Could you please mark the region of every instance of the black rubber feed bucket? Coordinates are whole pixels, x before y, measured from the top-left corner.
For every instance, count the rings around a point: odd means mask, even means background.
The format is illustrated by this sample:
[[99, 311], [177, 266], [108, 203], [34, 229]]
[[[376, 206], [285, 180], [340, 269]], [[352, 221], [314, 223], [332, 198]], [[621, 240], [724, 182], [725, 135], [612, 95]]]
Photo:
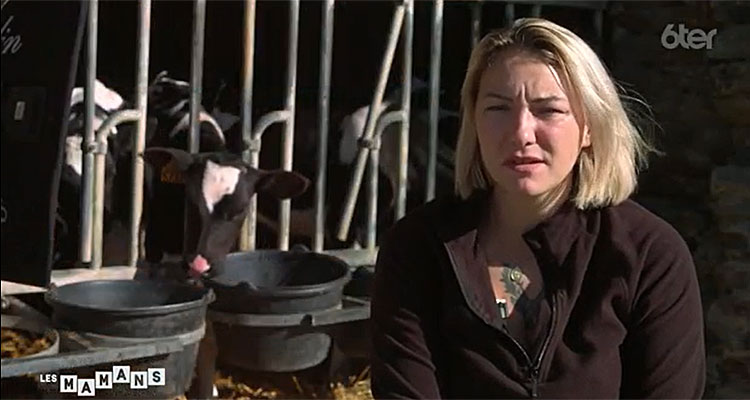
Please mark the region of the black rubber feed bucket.
[[234, 253], [229, 255], [224, 264], [224, 270], [218, 275], [203, 280], [205, 284], [216, 292], [216, 301], [210, 306], [214, 310], [231, 313], [256, 314], [294, 314], [333, 308], [340, 305], [344, 287], [352, 278], [347, 263], [335, 257], [311, 252], [305, 252], [270, 250]]
[[323, 329], [297, 320], [298, 316], [341, 307], [344, 287], [352, 279], [348, 265], [338, 258], [311, 252], [262, 250], [229, 254], [221, 274], [204, 279], [205, 284], [216, 292], [216, 302], [211, 305], [210, 310], [237, 316], [239, 320], [231, 322], [213, 320], [219, 351], [219, 359], [224, 363], [248, 370], [280, 372], [298, 371], [318, 365], [327, 358], [331, 347], [331, 336]]
[[165, 368], [165, 386], [152, 386], [145, 390], [131, 390], [128, 385], [114, 385], [112, 390], [96, 391], [96, 398], [173, 398], [184, 394], [189, 388], [193, 377], [199, 342], [203, 334], [207, 307], [215, 298], [212, 290], [183, 284], [147, 281], [119, 280], [96, 280], [76, 283], [52, 288], [44, 297], [53, 309], [52, 322], [57, 327], [78, 332], [98, 346], [109, 347], [113, 345], [132, 344], [142, 339], [144, 343], [153, 339], [172, 337], [195, 337], [182, 345], [182, 350], [162, 355], [67, 371], [82, 377], [93, 377], [95, 371], [110, 370], [113, 365], [127, 365], [134, 371], [145, 371], [149, 368]]
[[164, 282], [124, 280], [96, 280], [75, 283], [53, 288], [46, 293], [45, 300], [53, 307], [53, 322], [56, 326], [75, 331], [81, 331], [111, 336], [134, 338], [151, 338], [177, 335], [200, 329], [204, 322], [207, 306], [215, 299], [211, 289], [195, 287], [190, 285]]

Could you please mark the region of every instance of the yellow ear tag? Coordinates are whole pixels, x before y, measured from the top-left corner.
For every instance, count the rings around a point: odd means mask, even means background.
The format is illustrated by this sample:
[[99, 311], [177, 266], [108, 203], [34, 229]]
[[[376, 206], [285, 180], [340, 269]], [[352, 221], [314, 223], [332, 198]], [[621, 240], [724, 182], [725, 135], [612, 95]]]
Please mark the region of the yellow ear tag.
[[184, 184], [184, 177], [182, 172], [177, 167], [173, 159], [161, 169], [160, 177], [160, 181], [165, 183], [178, 184]]

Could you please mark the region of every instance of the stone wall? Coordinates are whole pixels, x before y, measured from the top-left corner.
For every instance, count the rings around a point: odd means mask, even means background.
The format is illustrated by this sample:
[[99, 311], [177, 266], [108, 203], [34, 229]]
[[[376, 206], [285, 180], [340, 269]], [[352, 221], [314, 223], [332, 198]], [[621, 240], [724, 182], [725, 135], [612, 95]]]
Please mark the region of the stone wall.
[[[652, 107], [654, 119], [658, 122], [657, 143], [664, 155], [652, 158], [649, 169], [643, 173], [637, 200], [673, 224], [684, 237], [692, 250], [700, 281], [706, 325], [708, 374], [706, 398], [750, 398], [750, 43], [750, 2], [735, 1], [661, 2], [618, 2], [612, 6], [612, 32], [609, 63], [615, 76], [642, 97]], [[711, 49], [668, 49], [662, 46], [661, 37], [667, 24], [683, 24], [689, 29], [717, 30]]]

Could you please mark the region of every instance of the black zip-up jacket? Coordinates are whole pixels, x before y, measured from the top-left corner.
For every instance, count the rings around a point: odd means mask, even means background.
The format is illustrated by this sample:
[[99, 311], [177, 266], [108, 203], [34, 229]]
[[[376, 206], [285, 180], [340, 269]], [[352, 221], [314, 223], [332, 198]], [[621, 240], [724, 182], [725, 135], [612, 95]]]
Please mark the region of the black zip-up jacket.
[[487, 268], [468, 268], [452, 259], [451, 245], [476, 229], [489, 196], [484, 192], [467, 200], [436, 200], [410, 213], [392, 228], [378, 254], [371, 315], [373, 341], [372, 392], [376, 398], [682, 398], [701, 398], [705, 384], [705, 355], [702, 310], [696, 273], [690, 252], [681, 236], [667, 223], [631, 200], [616, 206], [580, 211], [569, 202], [523, 236], [542, 270], [551, 317], [540, 345], [533, 351], [526, 351], [507, 332], [496, 308]]

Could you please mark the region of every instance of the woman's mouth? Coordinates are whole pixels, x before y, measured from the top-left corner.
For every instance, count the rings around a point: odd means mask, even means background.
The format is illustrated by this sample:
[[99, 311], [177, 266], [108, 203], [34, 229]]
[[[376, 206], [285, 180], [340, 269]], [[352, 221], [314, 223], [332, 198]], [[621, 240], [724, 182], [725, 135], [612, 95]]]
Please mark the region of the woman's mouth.
[[516, 172], [524, 173], [528, 173], [532, 172], [543, 165], [544, 163], [543, 159], [532, 157], [512, 157], [502, 164], [504, 166]]

